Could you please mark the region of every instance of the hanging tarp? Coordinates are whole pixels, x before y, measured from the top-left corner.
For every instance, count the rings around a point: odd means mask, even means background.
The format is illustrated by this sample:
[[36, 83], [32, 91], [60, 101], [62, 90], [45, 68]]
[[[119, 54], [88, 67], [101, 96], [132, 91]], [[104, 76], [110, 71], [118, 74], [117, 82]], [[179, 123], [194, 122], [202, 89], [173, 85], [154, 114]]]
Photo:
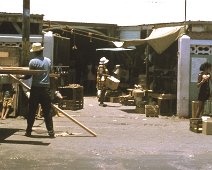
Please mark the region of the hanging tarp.
[[158, 54], [160, 54], [166, 50], [171, 44], [184, 34], [184, 26], [176, 26], [174, 27], [166, 27], [153, 29], [153, 30], [149, 37], [148, 37], [144, 39], [140, 39], [128, 40], [124, 41], [123, 46], [124, 47], [134, 46], [141, 45], [148, 43]]

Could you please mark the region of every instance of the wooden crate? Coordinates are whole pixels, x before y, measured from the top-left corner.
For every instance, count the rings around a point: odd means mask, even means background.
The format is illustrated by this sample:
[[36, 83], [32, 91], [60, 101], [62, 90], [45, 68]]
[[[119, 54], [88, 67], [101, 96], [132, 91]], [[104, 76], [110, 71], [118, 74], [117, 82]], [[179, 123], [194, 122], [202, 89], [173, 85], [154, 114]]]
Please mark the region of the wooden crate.
[[135, 111], [136, 113], [145, 114], [145, 108], [143, 107], [136, 106]]
[[62, 101], [59, 105], [60, 108], [64, 110], [78, 110], [83, 109], [83, 100], [62, 100]]
[[120, 103], [120, 98], [118, 97], [110, 97], [110, 102], [115, 103]]
[[59, 91], [63, 97], [64, 99], [69, 100], [74, 100], [79, 101], [83, 99], [83, 86], [81, 86], [77, 84], [69, 84], [71, 85], [60, 87], [58, 87]]
[[135, 105], [135, 101], [133, 97], [134, 96], [127, 95], [125, 96], [120, 96], [120, 102], [122, 105], [129, 106], [134, 106]]
[[193, 132], [198, 133], [202, 133], [202, 118], [190, 118], [190, 130]]
[[145, 105], [145, 111], [146, 117], [158, 117], [159, 115], [159, 106], [157, 105]]

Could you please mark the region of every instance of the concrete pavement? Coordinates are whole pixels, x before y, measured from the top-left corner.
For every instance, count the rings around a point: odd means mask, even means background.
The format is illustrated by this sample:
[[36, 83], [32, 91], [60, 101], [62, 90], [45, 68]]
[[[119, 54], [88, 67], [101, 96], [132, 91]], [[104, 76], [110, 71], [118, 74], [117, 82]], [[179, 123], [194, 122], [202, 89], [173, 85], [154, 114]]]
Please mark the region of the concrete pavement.
[[55, 139], [48, 138], [43, 120], [36, 120], [33, 130], [32, 137], [30, 138], [24, 136], [26, 124], [26, 120], [22, 118], [9, 118], [5, 120], [0, 120], [0, 169], [9, 170], [39, 170], [66, 170], [140, 170], [207, 170], [212, 169], [212, 136], [191, 132], [189, 129], [189, 119], [181, 119], [177, 117], [168, 117], [162, 116], [158, 118], [150, 117], [145, 117], [145, 115], [135, 113], [135, 106], [123, 106], [117, 103], [107, 103], [109, 107], [99, 107], [96, 97], [84, 97], [84, 109], [76, 111], [72, 111], [68, 110], [67, 113], [82, 123], [97, 134], [97, 137], [94, 137], [83, 129], [65, 117], [54, 117], [54, 125], [57, 136]]

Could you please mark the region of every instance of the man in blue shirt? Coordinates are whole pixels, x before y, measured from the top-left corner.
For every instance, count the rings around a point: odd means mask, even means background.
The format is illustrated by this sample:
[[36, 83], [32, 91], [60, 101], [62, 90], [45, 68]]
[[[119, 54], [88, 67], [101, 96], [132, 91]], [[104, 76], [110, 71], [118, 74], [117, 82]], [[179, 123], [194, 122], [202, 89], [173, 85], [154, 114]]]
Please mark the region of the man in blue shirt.
[[27, 126], [25, 136], [30, 137], [31, 135], [32, 129], [35, 119], [37, 109], [39, 105], [40, 103], [41, 105], [42, 110], [44, 118], [44, 119], [48, 133], [48, 135], [52, 138], [56, 137], [55, 136], [55, 135], [53, 127], [53, 121], [52, 116], [50, 110], [51, 110], [50, 79], [49, 75], [51, 68], [51, 60], [48, 58], [43, 56], [43, 51], [44, 47], [42, 47], [41, 43], [33, 43], [30, 51], [33, 56], [29, 63], [29, 68], [33, 70], [45, 70], [46, 72], [41, 74], [35, 75], [32, 76], [32, 81], [29, 100], [29, 112], [27, 116]]

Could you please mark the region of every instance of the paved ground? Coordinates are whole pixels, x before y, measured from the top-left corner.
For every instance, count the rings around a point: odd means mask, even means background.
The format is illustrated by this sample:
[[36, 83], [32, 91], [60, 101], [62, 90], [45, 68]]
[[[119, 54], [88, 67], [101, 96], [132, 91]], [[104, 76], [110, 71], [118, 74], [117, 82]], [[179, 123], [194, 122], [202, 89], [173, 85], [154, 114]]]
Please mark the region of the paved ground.
[[95, 97], [85, 97], [85, 102], [84, 109], [76, 111], [66, 111], [72, 116], [97, 134], [97, 137], [94, 137], [83, 129], [65, 117], [54, 117], [54, 122], [55, 130], [58, 136], [54, 139], [49, 139], [46, 134], [45, 126], [42, 120], [36, 120], [32, 138], [28, 138], [24, 136], [24, 131], [26, 124], [26, 120], [19, 118], [11, 118], [4, 120], [0, 120], [0, 169], [7, 170], [51, 170], [62, 170], [66, 169], [71, 170], [142, 170], [207, 170], [212, 169], [212, 136], [191, 132], [189, 129], [189, 120], [176, 117], [172, 117], [146, 118], [145, 115], [134, 113], [135, 106], [124, 106], [114, 103], [108, 103], [108, 107], [99, 107]]

